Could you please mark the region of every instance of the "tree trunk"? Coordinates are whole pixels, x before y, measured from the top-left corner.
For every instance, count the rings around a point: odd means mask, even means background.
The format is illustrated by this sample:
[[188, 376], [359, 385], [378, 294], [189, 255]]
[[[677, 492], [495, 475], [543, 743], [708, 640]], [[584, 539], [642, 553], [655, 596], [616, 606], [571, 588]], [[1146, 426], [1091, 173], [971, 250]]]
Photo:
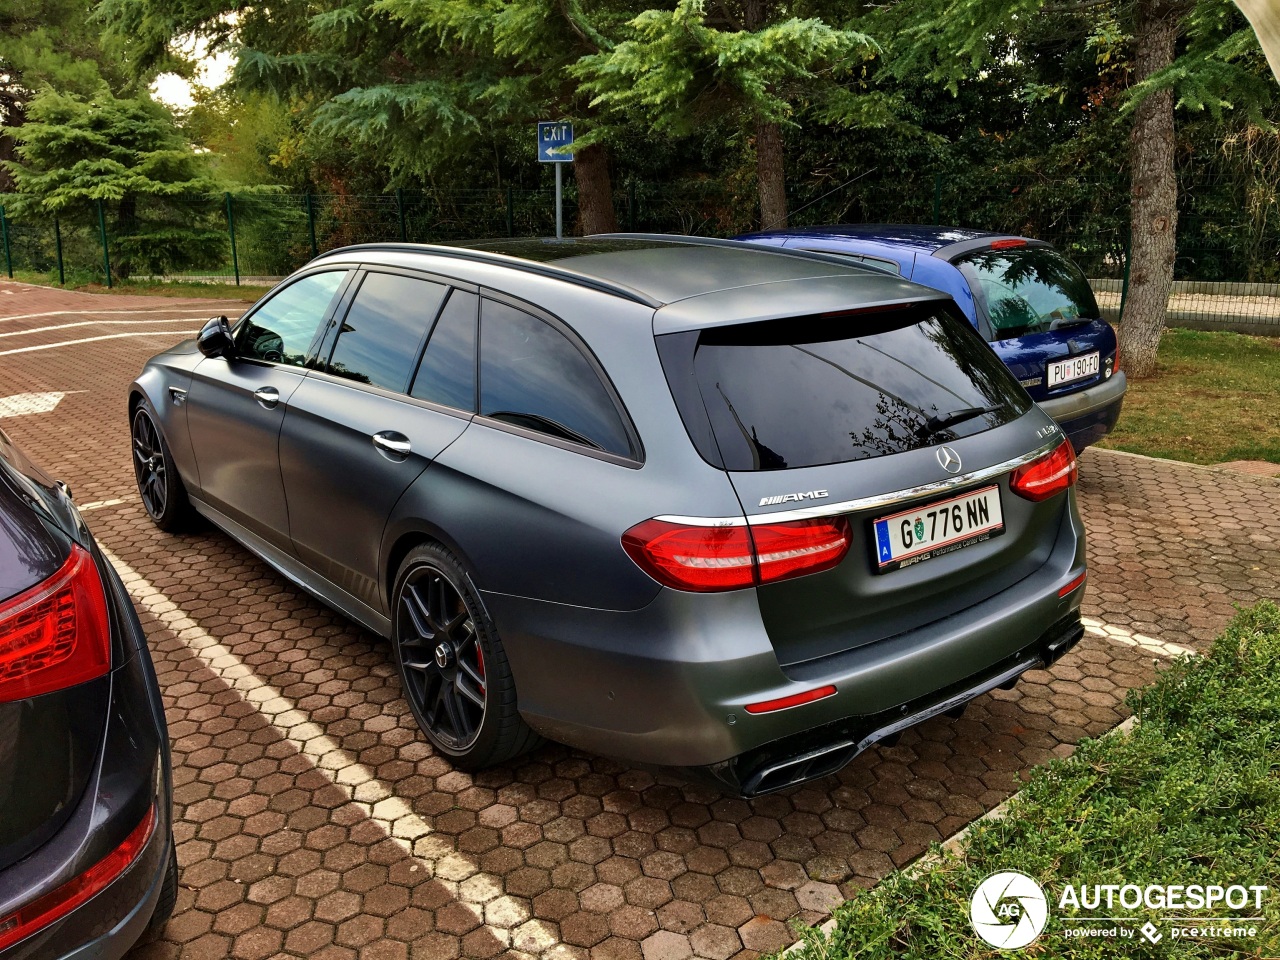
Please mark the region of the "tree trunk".
[[761, 228], [766, 230], [787, 228], [788, 223], [788, 210], [785, 183], [785, 169], [781, 131], [778, 123], [760, 120], [756, 125], [757, 176], [761, 215]]
[[[788, 212], [785, 185], [785, 168], [782, 136], [779, 124], [757, 117], [755, 121], [755, 144], [757, 168], [757, 183], [761, 217], [761, 229], [782, 229], [788, 226]], [[774, 0], [743, 0], [742, 13], [742, 24], [745, 30], [752, 32], [761, 30], [768, 25], [775, 12]]]
[[[1177, 188], [1174, 165], [1175, 135], [1173, 94], [1168, 90], [1145, 97], [1135, 111], [1129, 146], [1131, 174], [1131, 237], [1128, 291], [1120, 331], [1121, 360], [1128, 375], [1138, 379], [1156, 374], [1156, 357], [1167, 314], [1168, 300], [1172, 286], [1176, 244]], [[1134, 68], [1134, 82], [1141, 82], [1172, 63], [1183, 6], [1154, 0], [1140, 0], [1136, 5]]]
[[618, 226], [613, 201], [608, 152], [604, 145], [597, 144], [575, 151], [573, 163], [579, 198], [579, 221], [582, 233], [586, 235], [601, 233], [618, 232]]
[[16, 141], [13, 137], [13, 131], [25, 123], [25, 111], [22, 105], [23, 93], [15, 84], [9, 84], [0, 94], [0, 193], [12, 192], [15, 188], [13, 177], [3, 162], [15, 160]]

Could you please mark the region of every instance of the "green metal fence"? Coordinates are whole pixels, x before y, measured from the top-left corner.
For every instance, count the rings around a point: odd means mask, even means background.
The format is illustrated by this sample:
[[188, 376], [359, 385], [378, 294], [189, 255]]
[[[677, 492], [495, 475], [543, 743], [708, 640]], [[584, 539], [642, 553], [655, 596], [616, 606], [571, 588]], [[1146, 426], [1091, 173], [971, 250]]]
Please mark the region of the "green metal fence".
[[[103, 204], [58, 218], [0, 212], [0, 237], [6, 273], [34, 274], [53, 282], [96, 282], [108, 285], [130, 278], [199, 279], [262, 284], [284, 276], [320, 252], [347, 244], [378, 241], [453, 242], [508, 236], [547, 236], [554, 232], [553, 190], [508, 188], [441, 191], [390, 190], [379, 195], [246, 192], [139, 202], [124, 210], [120, 204]], [[1101, 183], [993, 176], [978, 190], [973, 180], [922, 170], [834, 184], [815, 178], [789, 191], [793, 226], [868, 222], [921, 223], [995, 230], [1049, 239], [1078, 262], [1092, 280], [1104, 310], [1115, 317], [1121, 301], [1129, 225], [1127, 185], [1119, 177]], [[1191, 176], [1180, 182], [1179, 239], [1170, 314], [1172, 321], [1280, 335], [1280, 204], [1255, 196], [1257, 186]], [[750, 189], [714, 179], [670, 183], [623, 182], [614, 193], [619, 228], [632, 231], [727, 236], [759, 228], [756, 199]], [[567, 225], [577, 223], [576, 193], [571, 182], [565, 194]]]

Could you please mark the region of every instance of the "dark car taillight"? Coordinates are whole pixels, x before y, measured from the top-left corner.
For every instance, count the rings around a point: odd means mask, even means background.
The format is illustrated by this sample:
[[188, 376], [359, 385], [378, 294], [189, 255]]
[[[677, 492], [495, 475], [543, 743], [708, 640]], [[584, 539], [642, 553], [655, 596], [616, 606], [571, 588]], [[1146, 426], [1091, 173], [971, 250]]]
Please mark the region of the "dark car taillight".
[[68, 914], [89, 900], [122, 874], [138, 859], [154, 832], [157, 820], [156, 808], [153, 803], [143, 818], [122, 843], [90, 868], [47, 894], [0, 918], [0, 951], [26, 938]]
[[629, 529], [622, 537], [623, 547], [637, 564], [662, 584], [681, 590], [703, 592], [730, 590], [819, 572], [838, 565], [848, 551], [851, 538], [849, 526], [843, 518], [826, 518], [745, 526], [696, 526], [655, 519], [645, 521]]
[[1067, 489], [1076, 482], [1078, 475], [1078, 465], [1071, 443], [1065, 439], [1058, 447], [1048, 454], [1024, 466], [1018, 468], [1010, 475], [1010, 487], [1013, 492], [1031, 501], [1043, 501]]
[[91, 554], [75, 543], [67, 560], [54, 576], [0, 604], [0, 703], [24, 699], [70, 687], [107, 674], [110, 664], [110, 629], [103, 587]]

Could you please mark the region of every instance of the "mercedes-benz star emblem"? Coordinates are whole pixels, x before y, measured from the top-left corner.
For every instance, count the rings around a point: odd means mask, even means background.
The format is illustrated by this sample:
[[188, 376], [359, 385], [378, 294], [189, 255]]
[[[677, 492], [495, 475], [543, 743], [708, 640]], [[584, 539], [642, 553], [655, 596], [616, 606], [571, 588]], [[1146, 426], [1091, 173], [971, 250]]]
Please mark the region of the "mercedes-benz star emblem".
[[450, 659], [450, 650], [448, 645], [442, 642], [438, 644], [434, 651], [435, 660], [439, 668], [444, 669], [449, 665]]
[[946, 471], [953, 474], [958, 473], [961, 469], [962, 464], [960, 456], [950, 447], [943, 445], [937, 449], [936, 456], [939, 463]]

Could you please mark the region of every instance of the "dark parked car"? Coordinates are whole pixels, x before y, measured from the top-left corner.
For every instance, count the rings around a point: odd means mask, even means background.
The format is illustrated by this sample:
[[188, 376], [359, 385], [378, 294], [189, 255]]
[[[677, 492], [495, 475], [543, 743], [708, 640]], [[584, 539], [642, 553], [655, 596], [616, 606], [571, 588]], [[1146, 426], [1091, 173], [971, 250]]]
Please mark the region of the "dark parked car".
[[942, 293], [836, 259], [761, 249], [733, 242], [634, 236], [502, 243], [481, 250], [392, 244], [351, 247], [325, 254], [279, 285], [232, 329], [224, 318], [148, 363], [128, 396], [144, 504], [162, 529], [180, 525], [193, 507], [305, 588], [392, 642], [407, 701], [438, 751], [469, 768], [505, 761], [545, 736], [589, 750], [709, 773], [728, 788], [754, 795], [835, 771], [870, 743], [1055, 659], [1077, 640], [1085, 558], [1071, 447]]
[[159, 691], [142, 630], [122, 583], [100, 553], [66, 491], [29, 462], [0, 431], [0, 958], [116, 958], [163, 927], [174, 907], [178, 878], [171, 824], [169, 747]]
[[752, 234], [739, 238], [751, 242], [840, 255], [948, 293], [1032, 396], [1061, 425], [1077, 452], [1107, 435], [1119, 418], [1126, 388], [1115, 332], [1103, 318], [1087, 280], [1075, 264], [1049, 244], [1029, 238], [950, 227], [872, 224], [831, 226]]

